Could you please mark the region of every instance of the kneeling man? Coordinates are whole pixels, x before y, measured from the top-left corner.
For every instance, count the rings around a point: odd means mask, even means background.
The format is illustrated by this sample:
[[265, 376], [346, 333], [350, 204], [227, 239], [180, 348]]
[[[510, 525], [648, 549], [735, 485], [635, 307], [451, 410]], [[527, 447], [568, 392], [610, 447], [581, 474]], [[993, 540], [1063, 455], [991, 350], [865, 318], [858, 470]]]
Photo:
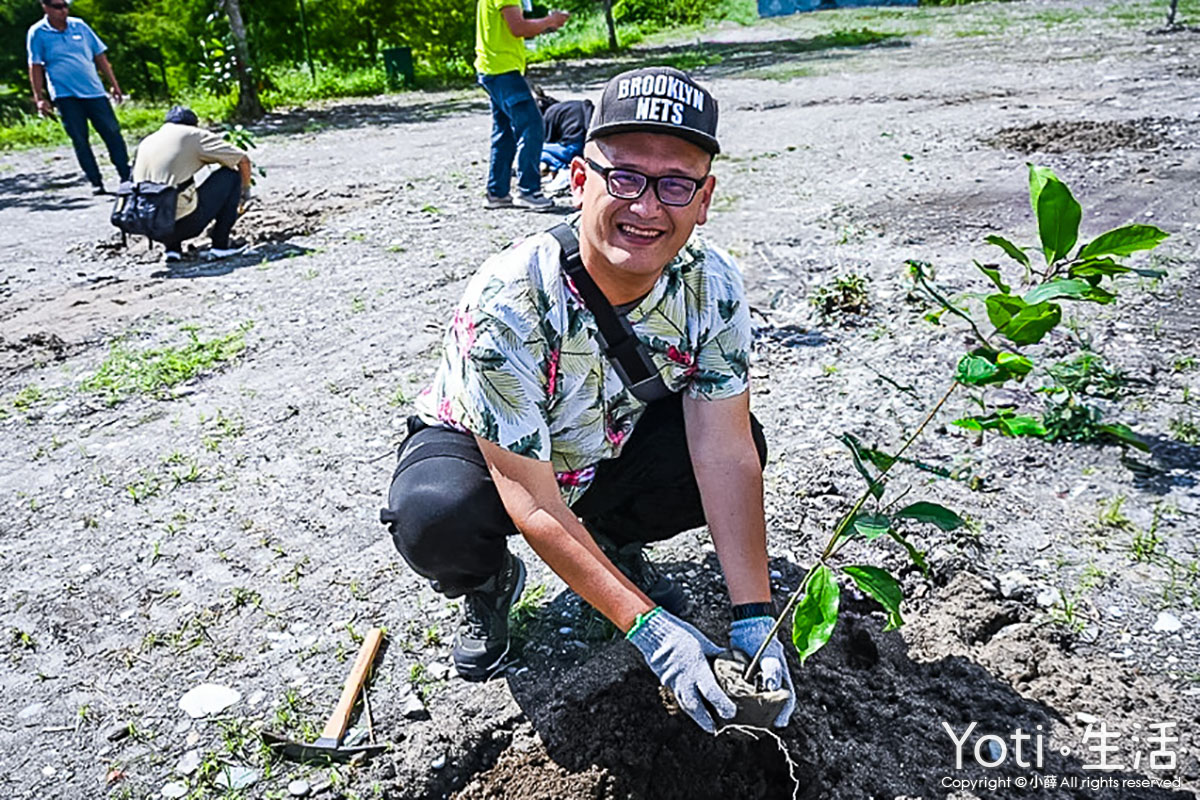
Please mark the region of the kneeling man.
[[[198, 117], [189, 107], [175, 106], [167, 112], [165, 123], [159, 130], [143, 139], [136, 151], [132, 179], [135, 184], [145, 181], [175, 186], [180, 189], [177, 201], [175, 228], [171, 236], [163, 240], [167, 262], [181, 259], [183, 242], [200, 235], [212, 223], [210, 256], [220, 258], [240, 252], [230, 246], [230, 233], [237, 219], [240, 202], [249, 199], [251, 183], [251, 162], [246, 152], [225, 141], [218, 135], [198, 127]], [[219, 165], [198, 187], [193, 178], [204, 166], [209, 164]]]
[[[693, 234], [706, 221], [715, 183], [710, 164], [717, 151], [717, 103], [708, 92], [679, 70], [652, 66], [619, 75], [608, 82], [591, 124], [583, 154], [570, 162], [571, 194], [581, 212], [569, 220], [586, 273], [616, 313], [624, 315], [662, 382], [658, 400], [639, 400], [603, 351], [595, 309], [562, 266], [560, 240], [550, 233], [535, 236], [488, 259], [469, 283], [446, 336], [440, 366], [409, 425], [383, 516], [405, 561], [448, 597], [463, 597], [464, 612], [452, 652], [459, 674], [468, 679], [485, 679], [500, 667], [508, 648], [508, 612], [524, 586], [525, 566], [507, 547], [507, 537], [518, 534], [573, 590], [621, 629], [695, 722], [709, 732], [715, 725], [702, 700], [727, 719], [735, 708], [716, 683], [707, 658], [721, 649], [683, 618], [683, 590], [644, 558], [643, 546], [708, 523], [733, 607], [730, 645], [751, 655], [765, 642], [772, 623], [762, 486], [766, 444], [749, 407], [750, 316], [741, 274], [729, 255]], [[767, 686], [793, 688], [782, 644], [769, 642], [762, 663]], [[774, 723], [785, 726], [795, 705], [793, 697]]]

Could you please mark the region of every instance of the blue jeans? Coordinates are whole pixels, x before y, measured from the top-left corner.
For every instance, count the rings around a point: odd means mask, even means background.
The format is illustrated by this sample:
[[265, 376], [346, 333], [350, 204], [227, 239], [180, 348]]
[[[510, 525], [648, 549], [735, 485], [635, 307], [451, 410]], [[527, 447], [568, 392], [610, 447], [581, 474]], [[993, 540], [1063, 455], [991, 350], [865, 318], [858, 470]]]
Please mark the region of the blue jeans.
[[122, 181], [130, 181], [130, 168], [127, 148], [121, 134], [120, 127], [107, 97], [93, 98], [59, 97], [53, 100], [64, 129], [72, 142], [77, 159], [89, 182], [98, 187], [103, 183], [101, 174], [89, 142], [88, 125], [89, 121], [106, 145], [111, 159]]
[[569, 166], [573, 158], [581, 154], [583, 150], [583, 140], [573, 142], [547, 142], [543, 146], [540, 162], [545, 163], [552, 172], [556, 172]]
[[477, 75], [478, 82], [487, 92], [490, 98], [493, 123], [487, 191], [493, 197], [509, 195], [514, 154], [516, 158], [518, 189], [526, 194], [539, 192], [541, 187], [539, 164], [544, 138], [544, 123], [526, 79], [518, 72], [514, 71], [496, 75]]

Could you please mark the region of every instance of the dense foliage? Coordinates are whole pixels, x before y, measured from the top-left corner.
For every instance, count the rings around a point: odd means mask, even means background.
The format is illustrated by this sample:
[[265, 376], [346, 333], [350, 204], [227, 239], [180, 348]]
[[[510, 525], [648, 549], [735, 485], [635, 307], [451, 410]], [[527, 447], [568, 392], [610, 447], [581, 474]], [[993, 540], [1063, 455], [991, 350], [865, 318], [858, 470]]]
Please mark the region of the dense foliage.
[[[241, 6], [261, 87], [271, 89], [271, 76], [277, 69], [305, 66], [305, 20], [310, 55], [319, 67], [337, 73], [377, 64], [381, 49], [392, 46], [411, 46], [415, 60], [436, 72], [465, 69], [473, 56], [475, 0], [399, 0], [387, 3], [368, 3], [363, 0], [254, 0]], [[222, 61], [231, 50], [228, 25], [214, 0], [75, 0], [71, 13], [86, 20], [106, 42], [124, 89], [140, 97], [165, 97], [192, 88], [226, 88], [206, 85], [210, 81], [220, 82]], [[38, 0], [0, 0], [0, 83], [27, 94], [25, 31], [43, 15]]]

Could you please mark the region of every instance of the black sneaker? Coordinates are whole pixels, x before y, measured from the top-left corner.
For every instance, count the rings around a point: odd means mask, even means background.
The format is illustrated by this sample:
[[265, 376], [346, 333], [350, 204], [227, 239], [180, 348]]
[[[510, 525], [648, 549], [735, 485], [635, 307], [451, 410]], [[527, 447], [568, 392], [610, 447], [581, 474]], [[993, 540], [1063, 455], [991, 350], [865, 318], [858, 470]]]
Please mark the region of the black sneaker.
[[624, 574], [655, 603], [670, 613], [678, 616], [686, 612], [688, 603], [682, 587], [661, 571], [645, 557], [644, 544], [636, 542], [624, 545], [619, 547], [605, 536], [593, 533], [593, 537], [604, 553], [618, 568]]
[[508, 552], [504, 568], [474, 591], [463, 594], [464, 610], [455, 637], [452, 653], [454, 664], [460, 676], [469, 681], [487, 681], [501, 664], [509, 649], [508, 614], [512, 605], [521, 595], [525, 586], [526, 570], [522, 560]]

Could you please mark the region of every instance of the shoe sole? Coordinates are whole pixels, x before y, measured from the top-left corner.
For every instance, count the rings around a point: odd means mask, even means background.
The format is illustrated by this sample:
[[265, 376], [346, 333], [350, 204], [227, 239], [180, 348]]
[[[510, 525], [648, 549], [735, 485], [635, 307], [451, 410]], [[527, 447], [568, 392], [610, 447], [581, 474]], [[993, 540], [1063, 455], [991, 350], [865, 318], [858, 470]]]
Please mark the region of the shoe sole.
[[[494, 676], [499, 670], [505, 666], [505, 658], [509, 652], [511, 644], [511, 636], [507, 636], [503, 650], [492, 663], [486, 666], [473, 669], [465, 673], [456, 663], [456, 669], [464, 680], [475, 682], [480, 682], [488, 680]], [[518, 569], [518, 579], [509, 602], [510, 609], [522, 595], [525, 587], [527, 571], [523, 562], [519, 557], [514, 556]]]

